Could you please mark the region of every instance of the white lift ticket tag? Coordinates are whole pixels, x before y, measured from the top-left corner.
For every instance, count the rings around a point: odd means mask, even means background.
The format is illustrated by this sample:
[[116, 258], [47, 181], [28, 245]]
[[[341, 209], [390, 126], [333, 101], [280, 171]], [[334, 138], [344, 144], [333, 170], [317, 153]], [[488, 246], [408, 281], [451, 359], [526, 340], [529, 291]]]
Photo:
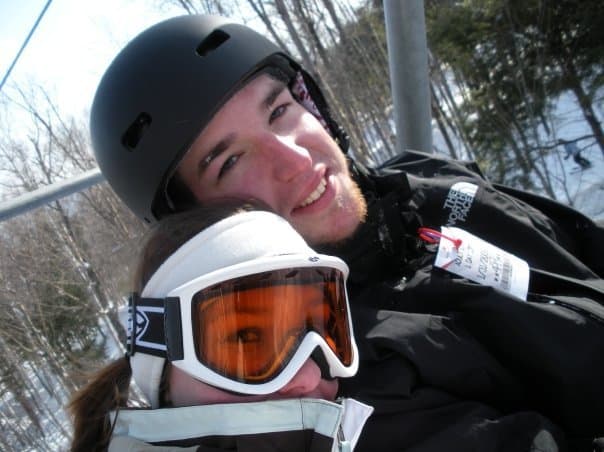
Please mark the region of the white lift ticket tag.
[[[440, 238], [435, 264], [436, 266], [480, 284], [498, 288], [526, 301], [530, 274], [527, 262], [459, 228], [442, 226], [442, 233], [444, 237]], [[447, 241], [446, 237], [462, 241], [458, 249], [451, 239]]]

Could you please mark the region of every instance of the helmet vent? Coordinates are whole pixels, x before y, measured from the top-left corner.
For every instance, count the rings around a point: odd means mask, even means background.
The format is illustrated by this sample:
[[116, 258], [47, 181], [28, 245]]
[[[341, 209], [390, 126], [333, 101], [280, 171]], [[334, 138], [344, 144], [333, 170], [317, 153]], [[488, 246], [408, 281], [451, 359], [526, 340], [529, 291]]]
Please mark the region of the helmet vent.
[[227, 33], [219, 29], [214, 31], [201, 42], [197, 48], [196, 51], [198, 55], [204, 57], [216, 49], [230, 38], [230, 37]]
[[134, 151], [138, 144], [142, 138], [145, 131], [148, 128], [152, 121], [152, 119], [150, 115], [142, 111], [133, 122], [122, 136], [122, 143], [129, 151]]

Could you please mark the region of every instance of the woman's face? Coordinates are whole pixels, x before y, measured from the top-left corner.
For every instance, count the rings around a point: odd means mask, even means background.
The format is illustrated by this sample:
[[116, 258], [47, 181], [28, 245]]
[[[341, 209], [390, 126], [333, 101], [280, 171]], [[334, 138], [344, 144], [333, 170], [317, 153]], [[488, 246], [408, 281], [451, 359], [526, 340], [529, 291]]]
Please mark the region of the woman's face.
[[[237, 292], [224, 287], [219, 290], [210, 290], [196, 302], [195, 340], [200, 344], [213, 344], [200, 347], [199, 354], [210, 368], [219, 369], [224, 376], [244, 375], [252, 381], [265, 381], [279, 371], [278, 358], [285, 360], [296, 351], [291, 349], [299, 343], [301, 335], [306, 335], [309, 328], [323, 335], [326, 342], [334, 345], [339, 342], [332, 334], [332, 329], [339, 329], [338, 315], [345, 319], [327, 300], [336, 299], [335, 292], [338, 286], [324, 282], [311, 283], [304, 272], [294, 272], [289, 268], [280, 278], [288, 278], [289, 283], [271, 285], [270, 296], [258, 285], [258, 274], [252, 277], [251, 282], [244, 278], [238, 279]], [[334, 401], [338, 388], [338, 381], [324, 379], [318, 365], [312, 358], [308, 358], [286, 384], [277, 391], [269, 394], [247, 395], [221, 389], [198, 380], [175, 366], [170, 366], [168, 377], [169, 396], [173, 405], [180, 406], [302, 398], [316, 398]], [[295, 284], [304, 280], [305, 284]]]
[[335, 400], [338, 387], [338, 379], [330, 380], [322, 379], [319, 367], [312, 359], [308, 359], [305, 363], [288, 383], [278, 391], [270, 394], [262, 395], [242, 395], [222, 390], [197, 380], [178, 368], [170, 366], [168, 371], [169, 387], [169, 399], [174, 407], [225, 403], [238, 403], [297, 398], [315, 398], [327, 400]]

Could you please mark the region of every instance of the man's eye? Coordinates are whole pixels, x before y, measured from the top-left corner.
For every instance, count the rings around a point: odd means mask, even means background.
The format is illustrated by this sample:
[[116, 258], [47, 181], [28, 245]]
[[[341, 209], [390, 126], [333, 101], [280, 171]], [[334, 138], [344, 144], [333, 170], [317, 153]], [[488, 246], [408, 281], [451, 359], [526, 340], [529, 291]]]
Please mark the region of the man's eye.
[[218, 176], [219, 179], [225, 175], [235, 164], [238, 160], [240, 156], [240, 154], [235, 154], [230, 156], [224, 161], [224, 162], [220, 169]]
[[269, 120], [269, 124], [271, 123], [283, 115], [286, 111], [290, 104], [289, 103], [285, 103], [278, 106], [271, 112]]

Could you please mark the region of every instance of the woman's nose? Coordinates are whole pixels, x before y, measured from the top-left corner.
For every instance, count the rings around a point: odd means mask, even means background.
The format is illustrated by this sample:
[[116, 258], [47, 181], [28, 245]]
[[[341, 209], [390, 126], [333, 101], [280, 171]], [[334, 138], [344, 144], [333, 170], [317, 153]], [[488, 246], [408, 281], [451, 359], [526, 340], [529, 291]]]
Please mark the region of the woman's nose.
[[317, 364], [312, 359], [308, 359], [289, 382], [277, 392], [281, 395], [293, 398], [300, 398], [310, 393], [317, 388], [321, 380], [321, 372]]

